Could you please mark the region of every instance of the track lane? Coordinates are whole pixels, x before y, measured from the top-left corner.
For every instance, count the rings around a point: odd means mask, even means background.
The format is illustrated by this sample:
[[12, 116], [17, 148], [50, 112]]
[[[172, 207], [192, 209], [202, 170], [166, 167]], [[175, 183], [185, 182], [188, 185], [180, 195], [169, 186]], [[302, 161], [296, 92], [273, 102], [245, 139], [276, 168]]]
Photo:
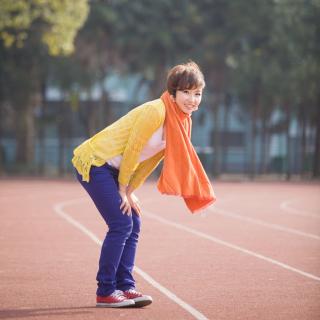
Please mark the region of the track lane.
[[[31, 185], [29, 191], [38, 195], [38, 202], [31, 199], [24, 200], [25, 189], [19, 190], [19, 184], [9, 184], [19, 196], [19, 202], [12, 203], [8, 206], [2, 206], [1, 218], [4, 222], [0, 227], [2, 241], [0, 277], [1, 288], [0, 297], [0, 319], [14, 319], [27, 317], [33, 319], [42, 319], [49, 316], [64, 319], [99, 319], [103, 318], [140, 319], [163, 319], [163, 310], [167, 311], [172, 317], [171, 319], [195, 319], [193, 317], [161, 294], [142, 279], [139, 282], [141, 290], [148, 292], [155, 298], [158, 303], [142, 310], [134, 309], [105, 309], [95, 308], [95, 277], [100, 248], [94, 243], [90, 241], [77, 230], [53, 213], [52, 206], [58, 201], [70, 199], [70, 196], [79, 195], [79, 187], [75, 184], [53, 184], [51, 189], [48, 183], [45, 189], [41, 183], [36, 186], [34, 182], [26, 182]], [[98, 216], [95, 212], [89, 219], [95, 220]], [[60, 192], [62, 185], [65, 190], [62, 195]], [[4, 195], [6, 190], [0, 188]], [[58, 195], [53, 194], [56, 190]]]
[[[156, 298], [152, 308], [143, 310], [97, 310], [91, 306], [95, 287], [94, 279], [99, 248], [85, 237], [83, 242], [78, 240], [83, 236], [64, 223], [55, 218], [50, 209], [54, 203], [86, 195], [79, 185], [60, 181], [48, 182], [17, 182], [4, 185], [0, 182], [0, 195], [19, 194], [18, 200], [13, 203], [3, 205], [0, 198], [0, 203], [5, 210], [1, 212], [2, 223], [0, 235], [2, 242], [0, 276], [4, 286], [0, 298], [1, 313], [0, 318], [20, 318], [27, 317], [37, 319], [53, 316], [58, 319], [98, 319], [104, 318], [139, 319], [180, 319], [181, 310], [137, 275], [138, 286]], [[144, 215], [142, 233], [137, 256], [137, 264], [164, 285], [212, 319], [315, 319], [320, 313], [320, 295], [319, 286], [311, 279], [306, 279], [280, 268], [271, 267], [266, 263], [185, 232], [162, 224]], [[280, 238], [271, 230], [265, 231], [209, 213], [205, 217], [189, 215], [181, 201], [173, 201], [174, 198], [158, 195], [153, 184], [148, 184], [139, 191], [144, 207], [154, 211], [158, 215], [194, 228], [217, 232], [228, 239], [258, 247], [267, 242], [275, 255], [297, 262], [306, 261], [298, 267], [307, 267], [319, 265], [319, 250], [314, 255], [311, 243], [316, 241], [310, 239], [303, 243], [292, 235]], [[69, 213], [95, 232], [101, 238], [105, 231], [102, 220], [89, 200]], [[238, 193], [239, 197], [245, 198], [250, 188], [244, 184], [217, 184], [215, 189], [219, 196], [227, 199], [231, 190]], [[25, 273], [21, 273], [20, 258], [26, 263]], [[71, 290], [76, 282], [78, 291], [76, 297]], [[317, 261], [312, 263], [304, 258], [309, 255]], [[65, 269], [73, 270], [72, 274], [65, 275]], [[19, 295], [19, 299], [11, 300], [12, 294]], [[37, 204], [30, 195], [37, 195]], [[184, 314], [181, 319], [187, 319], [189, 314]], [[279, 190], [285, 194], [282, 184]], [[243, 204], [237, 206], [242, 212]], [[29, 199], [22, 198], [29, 193]], [[276, 190], [273, 184], [272, 191]], [[249, 214], [255, 214], [254, 210]]]

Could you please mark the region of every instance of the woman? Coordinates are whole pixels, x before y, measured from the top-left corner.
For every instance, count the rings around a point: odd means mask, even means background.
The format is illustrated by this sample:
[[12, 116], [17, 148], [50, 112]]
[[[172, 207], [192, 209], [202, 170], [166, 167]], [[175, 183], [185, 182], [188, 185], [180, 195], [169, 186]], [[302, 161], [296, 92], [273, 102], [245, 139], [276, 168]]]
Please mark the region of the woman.
[[164, 157], [164, 164], [158, 184], [158, 188], [161, 193], [182, 196], [188, 208], [193, 212], [204, 208], [215, 201], [214, 192], [190, 141], [191, 131], [191, 114], [198, 109], [205, 84], [204, 77], [197, 64], [191, 61], [174, 67], [169, 71], [167, 79], [167, 91], [158, 99], [146, 103], [133, 109], [127, 114], [86, 141], [74, 150], [73, 164], [76, 169], [78, 179], [90, 196], [108, 226], [108, 231], [102, 246], [97, 277], [98, 286], [97, 291], [97, 306], [108, 307], [145, 306], [152, 303], [152, 298], [135, 290], [135, 281], [132, 275], [136, 250], [140, 229], [140, 220], [141, 210], [138, 200], [133, 191], [139, 187], [156, 167]]

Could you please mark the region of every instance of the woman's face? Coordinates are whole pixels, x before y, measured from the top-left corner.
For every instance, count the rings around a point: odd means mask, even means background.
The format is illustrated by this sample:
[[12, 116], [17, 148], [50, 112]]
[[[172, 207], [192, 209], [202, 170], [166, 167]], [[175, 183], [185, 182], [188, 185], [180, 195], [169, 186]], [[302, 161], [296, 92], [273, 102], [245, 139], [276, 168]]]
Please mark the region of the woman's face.
[[191, 89], [177, 90], [176, 93], [176, 97], [171, 96], [173, 99], [177, 104], [180, 110], [186, 114], [192, 114], [192, 112], [198, 110], [198, 108], [202, 98], [202, 88], [194, 88], [196, 89]]

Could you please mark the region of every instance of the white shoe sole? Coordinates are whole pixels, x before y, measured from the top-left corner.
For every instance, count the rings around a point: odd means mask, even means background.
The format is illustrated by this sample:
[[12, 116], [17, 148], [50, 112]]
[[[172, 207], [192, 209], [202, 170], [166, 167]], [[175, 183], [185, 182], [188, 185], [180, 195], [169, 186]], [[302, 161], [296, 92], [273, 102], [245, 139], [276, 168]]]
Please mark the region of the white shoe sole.
[[119, 308], [126, 307], [135, 306], [135, 304], [134, 300], [129, 299], [122, 302], [116, 303], [101, 303], [103, 302], [96, 303], [96, 307], [109, 308]]
[[135, 307], [143, 307], [151, 304], [153, 301], [152, 297], [150, 296], [145, 295], [145, 296], [132, 299], [135, 303]]

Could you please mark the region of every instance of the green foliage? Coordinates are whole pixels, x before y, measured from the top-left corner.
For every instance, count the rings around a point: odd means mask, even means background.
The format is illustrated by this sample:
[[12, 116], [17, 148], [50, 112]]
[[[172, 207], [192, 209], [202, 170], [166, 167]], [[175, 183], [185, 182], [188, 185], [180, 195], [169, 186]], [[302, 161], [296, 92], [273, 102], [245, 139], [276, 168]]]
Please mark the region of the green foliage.
[[47, 45], [50, 55], [66, 55], [71, 53], [74, 49], [73, 42], [77, 32], [84, 22], [87, 16], [89, 9], [87, 0], [70, 1], [66, 0], [0, 0], [0, 38], [3, 42], [5, 47], [9, 48], [15, 46], [21, 49], [31, 36], [35, 29], [41, 33], [41, 41]]
[[[257, 85], [261, 87], [261, 99], [280, 103], [286, 100], [291, 100], [293, 104], [297, 104], [307, 100], [309, 102], [316, 97], [319, 86], [320, 65], [319, 60], [319, 40], [316, 35], [319, 31], [320, 7], [320, 0], [308, 1], [273, 0], [275, 1], [262, 1], [254, 7], [254, 10], [250, 10], [251, 6], [243, 3], [243, 11], [239, 6], [239, 2], [235, 2], [240, 20], [238, 27], [238, 37], [241, 42], [238, 50], [229, 52], [227, 63], [233, 71], [233, 87], [236, 93], [242, 96], [248, 96]], [[272, 108], [270, 103], [268, 108]]]
[[92, 3], [91, 12], [85, 26], [79, 36], [79, 43], [83, 41], [93, 49], [95, 57], [90, 59], [90, 63], [94, 63], [94, 59], [98, 57], [102, 60], [111, 62], [113, 67], [122, 72], [138, 72], [159, 92], [159, 87], [163, 87], [164, 80], [163, 76], [167, 68], [178, 61], [187, 60], [198, 42], [195, 38], [191, 30], [202, 22], [201, 14], [196, 5], [189, 1], [172, 1], [168, 0], [158, 1], [143, 0], [137, 1], [119, 0], [106, 3], [101, 1]]

